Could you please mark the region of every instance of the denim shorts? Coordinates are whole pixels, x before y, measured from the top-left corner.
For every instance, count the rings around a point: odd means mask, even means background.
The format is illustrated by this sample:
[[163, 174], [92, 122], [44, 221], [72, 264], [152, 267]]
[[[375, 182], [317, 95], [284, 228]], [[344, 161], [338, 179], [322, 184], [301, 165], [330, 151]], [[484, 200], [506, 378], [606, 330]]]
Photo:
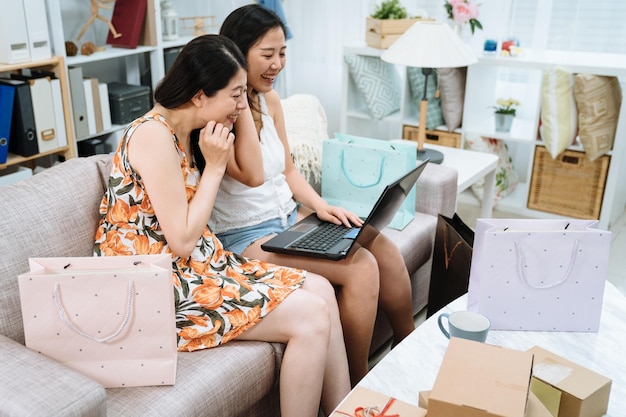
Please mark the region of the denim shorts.
[[[275, 218], [252, 226], [230, 230], [216, 235], [226, 250], [240, 254], [255, 241], [266, 236], [279, 233], [285, 230], [287, 227], [281, 226], [281, 218]], [[297, 216], [297, 209], [295, 209], [288, 215], [288, 227], [295, 224]]]

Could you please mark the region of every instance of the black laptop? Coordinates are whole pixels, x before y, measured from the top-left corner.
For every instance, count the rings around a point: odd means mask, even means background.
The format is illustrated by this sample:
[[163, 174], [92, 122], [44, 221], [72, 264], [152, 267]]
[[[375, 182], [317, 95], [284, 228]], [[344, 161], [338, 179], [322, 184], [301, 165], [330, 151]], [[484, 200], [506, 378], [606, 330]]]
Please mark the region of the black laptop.
[[370, 213], [360, 228], [349, 228], [343, 225], [338, 225], [320, 220], [314, 212], [310, 215], [261, 245], [262, 249], [272, 252], [334, 260], [339, 260], [346, 257], [355, 242], [365, 245], [389, 224], [420, 176], [429, 160], [419, 161], [416, 167], [392, 183], [386, 186]]

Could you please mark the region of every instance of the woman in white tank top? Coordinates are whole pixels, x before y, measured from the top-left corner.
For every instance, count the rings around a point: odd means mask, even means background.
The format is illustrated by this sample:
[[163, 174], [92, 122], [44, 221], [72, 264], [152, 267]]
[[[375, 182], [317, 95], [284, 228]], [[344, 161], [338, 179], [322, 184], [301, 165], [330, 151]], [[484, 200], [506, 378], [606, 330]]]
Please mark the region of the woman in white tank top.
[[393, 343], [397, 344], [414, 329], [410, 278], [403, 259], [396, 245], [380, 233], [367, 247], [357, 247], [341, 262], [264, 252], [260, 245], [274, 234], [285, 229], [290, 224], [314, 211], [321, 220], [360, 226], [362, 222], [356, 215], [340, 207], [328, 205], [315, 191], [297, 170], [292, 161], [286, 134], [280, 98], [273, 88], [273, 82], [284, 66], [286, 45], [285, 26], [276, 14], [257, 4], [250, 4], [234, 11], [224, 21], [220, 33], [234, 40], [246, 57], [248, 64], [248, 97], [261, 142], [265, 180], [261, 187], [247, 187], [231, 179], [224, 179], [218, 195], [211, 224], [226, 247], [236, 252], [270, 262], [301, 268], [323, 275], [335, 286], [347, 350], [352, 383], [356, 384], [368, 371], [368, 357], [378, 305], [384, 311], [393, 329]]

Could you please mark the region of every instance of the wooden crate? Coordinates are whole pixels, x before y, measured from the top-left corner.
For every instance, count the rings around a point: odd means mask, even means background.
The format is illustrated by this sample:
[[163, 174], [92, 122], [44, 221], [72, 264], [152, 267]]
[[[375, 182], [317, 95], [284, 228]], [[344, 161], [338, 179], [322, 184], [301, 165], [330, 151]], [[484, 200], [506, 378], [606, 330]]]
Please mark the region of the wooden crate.
[[366, 19], [366, 41], [367, 45], [381, 49], [386, 49], [402, 35], [407, 30], [416, 22], [421, 19], [417, 18], [405, 19], [375, 19], [368, 16]]
[[611, 157], [606, 154], [592, 162], [583, 152], [566, 150], [554, 160], [544, 146], [536, 146], [528, 202], [528, 208], [576, 218], [589, 219], [599, 219], [606, 180]]
[[[460, 133], [435, 130], [427, 130], [425, 132], [425, 143], [427, 143], [456, 148], [460, 148], [461, 140], [461, 135]], [[402, 137], [409, 140], [416, 141], [418, 140], [418, 126], [403, 125], [403, 133]]]

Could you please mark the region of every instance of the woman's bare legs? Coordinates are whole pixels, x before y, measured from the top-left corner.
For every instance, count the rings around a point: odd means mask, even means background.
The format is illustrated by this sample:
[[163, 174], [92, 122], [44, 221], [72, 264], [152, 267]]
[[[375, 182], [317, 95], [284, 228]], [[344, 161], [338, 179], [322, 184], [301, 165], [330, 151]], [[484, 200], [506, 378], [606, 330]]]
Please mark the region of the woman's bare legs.
[[289, 295], [278, 307], [250, 329], [238, 336], [238, 340], [257, 340], [286, 343], [280, 374], [281, 416], [317, 417], [320, 403], [325, 413], [329, 414], [350, 390], [350, 385], [347, 361], [336, 302], [332, 288], [326, 280], [310, 272], [303, 287]]
[[351, 382], [353, 386], [369, 372], [369, 353], [376, 315], [378, 308], [379, 286], [380, 280], [376, 261], [371, 253], [367, 250], [360, 248], [349, 255], [346, 259], [339, 261], [328, 261], [320, 259], [290, 256], [262, 251], [260, 244], [268, 238], [257, 240], [243, 252], [244, 256], [277, 264], [300, 268], [320, 274], [337, 287], [337, 300], [349, 363]]
[[415, 329], [412, 308], [412, 292], [409, 275], [403, 258], [396, 245], [383, 234], [379, 234], [368, 247], [377, 260], [381, 278], [379, 301], [380, 307], [386, 315], [391, 325], [393, 332], [393, 346], [398, 343]]

